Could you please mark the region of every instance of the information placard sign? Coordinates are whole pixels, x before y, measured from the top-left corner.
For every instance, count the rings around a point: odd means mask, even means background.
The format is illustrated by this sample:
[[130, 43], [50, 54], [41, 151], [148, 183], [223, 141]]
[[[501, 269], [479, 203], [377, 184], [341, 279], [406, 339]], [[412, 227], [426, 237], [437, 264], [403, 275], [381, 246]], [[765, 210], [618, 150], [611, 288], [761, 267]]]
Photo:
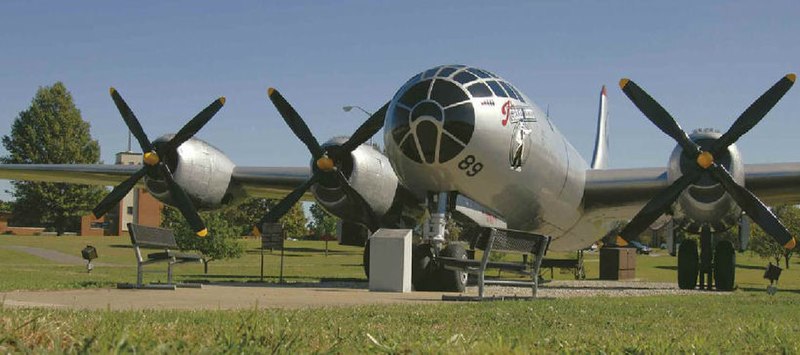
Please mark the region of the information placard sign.
[[282, 224], [278, 223], [264, 223], [262, 230], [261, 237], [262, 245], [262, 249], [269, 249], [273, 250], [280, 249], [282, 250], [284, 245], [284, 236]]

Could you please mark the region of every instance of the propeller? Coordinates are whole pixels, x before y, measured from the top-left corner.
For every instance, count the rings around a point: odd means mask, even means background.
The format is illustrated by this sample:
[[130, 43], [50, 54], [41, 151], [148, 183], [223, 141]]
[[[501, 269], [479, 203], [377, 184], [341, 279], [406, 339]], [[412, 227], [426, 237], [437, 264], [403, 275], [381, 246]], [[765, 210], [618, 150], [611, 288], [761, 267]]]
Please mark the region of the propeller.
[[121, 201], [141, 178], [147, 175], [164, 180], [171, 195], [175, 199], [176, 206], [199, 238], [204, 237], [209, 233], [189, 197], [180, 185], [176, 183], [169, 167], [164, 162], [164, 157], [176, 152], [177, 148], [197, 133], [222, 107], [225, 103], [225, 97], [220, 97], [199, 113], [181, 128], [170, 140], [163, 144], [153, 145], [145, 133], [138, 120], [117, 90], [112, 87], [110, 93], [113, 100], [128, 127], [141, 146], [143, 153], [143, 167], [113, 189], [92, 211], [97, 218], [104, 215]]
[[622, 79], [619, 84], [622, 90], [649, 120], [678, 143], [682, 147], [684, 156], [697, 162], [671, 185], [654, 196], [621, 231], [617, 238], [617, 244], [624, 246], [627, 242], [641, 233], [672, 205], [685, 189], [705, 176], [717, 181], [751, 219], [755, 222], [768, 234], [787, 249], [795, 248], [796, 240], [769, 209], [754, 195], [744, 187], [736, 183], [731, 175], [723, 165], [715, 161], [715, 156], [721, 156], [727, 148], [760, 122], [793, 85], [796, 79], [796, 74], [788, 74], [777, 82], [756, 100], [738, 117], [727, 131], [712, 143], [707, 150], [691, 140], [670, 114], [654, 99], [635, 83], [628, 79]]
[[385, 104], [362, 124], [347, 141], [338, 146], [322, 147], [312, 133], [302, 118], [281, 94], [275, 88], [268, 88], [268, 96], [294, 134], [306, 145], [313, 159], [312, 174], [308, 180], [296, 188], [263, 216], [257, 227], [261, 229], [264, 223], [275, 223], [290, 210], [293, 205], [302, 197], [309, 188], [320, 180], [331, 181], [336, 181], [350, 201], [354, 201], [354, 205], [360, 209], [361, 215], [365, 217], [364, 223], [372, 230], [379, 228], [379, 221], [369, 205], [363, 198], [350, 184], [341, 169], [342, 162], [350, 153], [379, 131], [383, 125], [389, 103]]

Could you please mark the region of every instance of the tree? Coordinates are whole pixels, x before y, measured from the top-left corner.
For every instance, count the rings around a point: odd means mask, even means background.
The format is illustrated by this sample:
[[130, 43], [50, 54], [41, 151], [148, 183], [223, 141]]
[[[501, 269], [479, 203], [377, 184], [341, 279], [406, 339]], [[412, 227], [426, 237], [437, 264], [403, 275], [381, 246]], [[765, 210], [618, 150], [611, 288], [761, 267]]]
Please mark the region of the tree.
[[312, 230], [317, 238], [320, 238], [325, 235], [335, 235], [338, 218], [330, 214], [315, 202], [310, 208], [310, 212], [313, 220], [308, 225], [308, 229]]
[[[790, 250], [786, 249], [763, 231], [757, 224], [751, 222], [751, 235], [749, 249], [764, 258], [773, 258], [778, 265], [783, 257], [785, 264], [785, 268], [789, 269], [789, 262], [794, 253], [798, 248], [796, 247]], [[793, 236], [798, 236], [800, 232], [800, 209], [792, 205], [784, 205], [775, 207], [772, 211], [781, 221]]]
[[[51, 86], [39, 88], [28, 109], [19, 113], [12, 125], [11, 134], [2, 138], [2, 142], [9, 154], [0, 159], [1, 163], [16, 164], [91, 164], [99, 162], [100, 150], [97, 141], [90, 137], [90, 125], [82, 119], [81, 114], [74, 104], [71, 94], [60, 81]], [[70, 226], [78, 225], [80, 216], [87, 213], [97, 204], [104, 193], [104, 189], [98, 186], [20, 181], [13, 181], [13, 195], [16, 199], [12, 211], [12, 219], [17, 224], [42, 225], [54, 228], [59, 236]]]
[[300, 203], [297, 203], [290, 209], [288, 213], [280, 219], [283, 224], [285, 236], [288, 238], [305, 238], [308, 234], [307, 224], [307, 219]]
[[[239, 228], [239, 235], [249, 235], [260, 219], [279, 201], [265, 198], [248, 198], [243, 202], [231, 207], [225, 209], [224, 214], [235, 227]], [[285, 233], [286, 237], [297, 238], [303, 237], [307, 235], [306, 222], [306, 218], [299, 203], [294, 205], [290, 211], [279, 220], [284, 224]]]
[[215, 260], [231, 259], [241, 257], [244, 252], [244, 245], [239, 238], [239, 228], [229, 222], [223, 211], [201, 212], [200, 215], [203, 219], [209, 231], [208, 235], [202, 238], [198, 237], [182, 216], [179, 211], [171, 207], [165, 207], [162, 211], [162, 227], [172, 229], [175, 235], [178, 246], [183, 250], [196, 250], [203, 254], [204, 268], [204, 273], [208, 274], [208, 264]]

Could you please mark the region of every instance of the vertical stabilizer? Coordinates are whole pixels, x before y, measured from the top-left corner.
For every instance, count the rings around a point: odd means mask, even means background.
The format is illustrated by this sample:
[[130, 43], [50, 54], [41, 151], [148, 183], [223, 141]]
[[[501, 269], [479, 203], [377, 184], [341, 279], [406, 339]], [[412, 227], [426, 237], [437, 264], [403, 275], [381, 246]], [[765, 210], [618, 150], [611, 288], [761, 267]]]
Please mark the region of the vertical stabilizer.
[[593, 169], [603, 169], [607, 167], [608, 153], [608, 133], [607, 129], [608, 113], [606, 89], [604, 85], [601, 91], [597, 124], [597, 131], [594, 152], [591, 167]]

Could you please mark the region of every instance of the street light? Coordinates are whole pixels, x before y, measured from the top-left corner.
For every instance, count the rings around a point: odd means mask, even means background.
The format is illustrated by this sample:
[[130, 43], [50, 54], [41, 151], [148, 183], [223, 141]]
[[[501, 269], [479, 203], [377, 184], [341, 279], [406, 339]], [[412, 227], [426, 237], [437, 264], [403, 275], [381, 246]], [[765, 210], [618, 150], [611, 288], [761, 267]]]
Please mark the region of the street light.
[[[343, 106], [342, 108], [344, 112], [349, 112], [353, 110], [354, 108], [359, 110], [364, 113], [369, 117], [370, 117], [374, 114], [370, 112], [359, 106], [355, 105], [346, 105], [348, 106]], [[374, 138], [370, 137], [370, 145], [374, 146], [373, 139]]]
[[354, 108], [359, 110], [371, 117], [372, 115], [372, 113], [359, 106], [343, 106], [342, 108], [344, 112], [349, 112]]

